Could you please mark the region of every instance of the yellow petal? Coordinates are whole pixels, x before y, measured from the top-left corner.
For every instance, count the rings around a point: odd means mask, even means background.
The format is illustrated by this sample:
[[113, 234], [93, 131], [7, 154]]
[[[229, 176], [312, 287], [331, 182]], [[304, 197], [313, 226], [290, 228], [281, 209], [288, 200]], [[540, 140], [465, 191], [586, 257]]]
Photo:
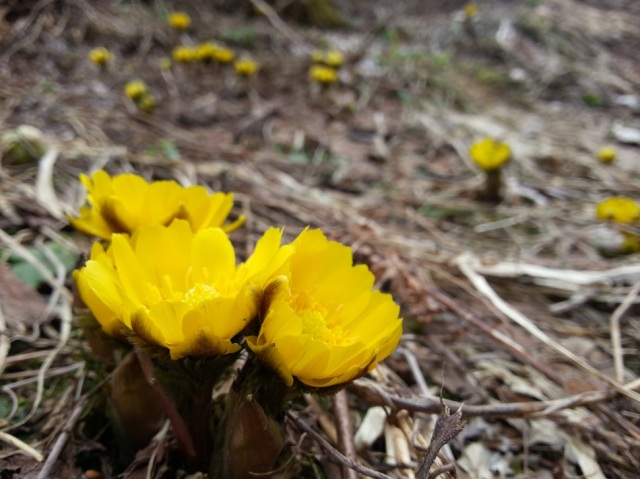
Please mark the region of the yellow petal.
[[329, 242], [321, 231], [307, 229], [300, 234], [293, 244], [295, 252], [291, 260], [291, 274], [293, 287], [302, 290], [313, 290], [321, 278], [325, 276], [327, 272], [335, 269], [337, 265], [352, 266], [352, 254], [350, 248], [335, 242]]
[[[78, 293], [83, 302], [91, 311], [95, 318], [101, 326], [105, 333], [112, 336], [120, 336], [120, 332], [122, 328], [122, 324], [119, 320], [117, 312], [112, 309], [102, 300], [90, 286], [87, 278], [86, 269], [74, 271], [73, 277], [77, 288]], [[112, 299], [111, 304], [115, 303]]]
[[81, 207], [79, 211], [79, 217], [77, 218], [67, 215], [67, 218], [74, 228], [86, 234], [108, 240], [110, 239], [112, 233], [112, 229], [102, 216], [95, 210], [86, 207]]
[[250, 336], [246, 338], [248, 347], [261, 359], [260, 360], [280, 376], [284, 383], [290, 388], [293, 384], [293, 377], [286, 364], [286, 362], [278, 350], [273, 343], [270, 343], [259, 345], [256, 336]]
[[184, 339], [183, 332], [183, 322], [185, 317], [191, 310], [191, 306], [185, 302], [175, 301], [161, 301], [148, 308], [148, 318], [161, 333], [163, 340], [162, 345], [169, 347], [169, 346], [181, 343]]
[[[192, 244], [193, 234], [188, 223], [182, 220], [176, 220], [168, 228], [160, 225], [155, 225], [140, 229], [132, 237], [131, 242], [134, 246], [136, 261], [140, 266], [140, 270], [144, 278], [150, 282], [155, 282], [163, 287], [167, 287], [164, 277], [168, 277], [171, 281], [171, 289], [184, 292], [188, 288], [187, 277], [191, 265], [190, 260], [190, 251]], [[171, 294], [166, 290], [165, 295]]]
[[194, 230], [198, 230], [207, 227], [221, 227], [229, 214], [233, 206], [233, 195], [219, 192], [214, 194], [209, 194], [205, 187], [201, 186], [192, 186], [185, 189], [184, 194], [184, 212], [188, 215], [188, 219]]
[[151, 318], [147, 309], [143, 307], [140, 307], [131, 313], [130, 324], [131, 328], [137, 337], [148, 343], [163, 347], [167, 347], [164, 335], [160, 328]]
[[188, 317], [192, 322], [183, 324], [185, 338], [197, 334], [199, 330], [204, 330], [208, 336], [221, 338], [230, 339], [240, 332], [253, 317], [257, 309], [257, 304], [252, 304], [246, 301], [238, 301], [234, 298], [225, 298], [219, 297], [207, 300], [202, 303], [193, 309], [193, 314]]
[[275, 342], [277, 347], [283, 356], [287, 359], [287, 363], [293, 375], [300, 378], [305, 377], [323, 377], [330, 359], [331, 351], [329, 347], [322, 341], [313, 340], [309, 335], [302, 335], [300, 336], [284, 336]]
[[336, 268], [334, 271], [328, 272], [318, 285], [314, 288], [313, 293], [318, 302], [325, 304], [346, 305], [351, 306], [349, 314], [356, 315], [360, 313], [354, 308], [360, 303], [360, 308], [364, 308], [369, 297], [375, 280], [373, 275], [366, 266], [361, 265], [354, 267]]
[[[228, 354], [240, 350], [240, 345], [231, 342], [231, 338], [237, 334], [245, 324], [232, 317], [235, 305], [233, 299], [217, 298], [205, 302], [199, 307], [188, 312], [185, 316], [183, 322], [183, 342], [172, 347], [172, 357], [192, 356], [199, 357]], [[234, 323], [235, 327], [230, 326]]]
[[193, 267], [192, 281], [196, 283], [200, 282], [207, 283], [212, 283], [223, 282], [223, 278], [231, 278], [235, 271], [235, 252], [233, 246], [228, 237], [220, 228], [208, 228], [198, 232], [194, 235], [190, 261]]
[[272, 227], [267, 230], [257, 243], [255, 249], [246, 262], [239, 266], [238, 271], [238, 278], [245, 281], [250, 279], [261, 288], [265, 288], [267, 283], [273, 281], [278, 277], [288, 272], [288, 261], [294, 250], [291, 245], [281, 246], [282, 230]]
[[127, 236], [122, 234], [114, 234], [112, 237], [111, 249], [113, 256], [114, 264], [122, 289], [131, 300], [137, 304], [144, 304], [147, 296], [147, 288], [145, 287], [148, 280], [145, 276], [136, 256], [132, 249]]
[[261, 336], [264, 336], [266, 342], [272, 342], [277, 340], [281, 337], [287, 335], [302, 335], [302, 320], [285, 301], [279, 300], [272, 303], [268, 314], [263, 322]]

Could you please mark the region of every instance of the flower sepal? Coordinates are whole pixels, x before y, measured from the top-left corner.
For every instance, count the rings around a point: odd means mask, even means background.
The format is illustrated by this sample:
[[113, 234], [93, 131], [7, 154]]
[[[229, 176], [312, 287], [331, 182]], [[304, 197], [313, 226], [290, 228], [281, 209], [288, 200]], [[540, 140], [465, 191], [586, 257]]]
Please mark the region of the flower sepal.
[[[274, 379], [272, 371], [266, 368], [253, 357], [249, 357], [227, 395], [225, 417], [224, 437], [222, 441], [224, 458], [216, 463], [222, 463], [222, 477], [233, 479], [248, 479], [260, 473], [267, 473], [276, 468], [276, 464], [284, 448], [284, 433], [282, 425], [283, 413], [291, 399], [297, 396], [297, 392], [285, 386], [283, 382]], [[219, 477], [218, 471], [211, 470], [212, 477]]]

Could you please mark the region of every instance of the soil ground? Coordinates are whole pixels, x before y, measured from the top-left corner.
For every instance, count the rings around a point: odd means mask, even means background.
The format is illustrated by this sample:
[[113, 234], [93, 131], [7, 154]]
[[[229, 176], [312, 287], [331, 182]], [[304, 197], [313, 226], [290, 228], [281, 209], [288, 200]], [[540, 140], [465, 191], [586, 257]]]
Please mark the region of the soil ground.
[[[3, 290], [1, 323], [0, 478], [37, 477], [48, 457], [55, 455], [48, 477], [177, 477], [171, 433], [145, 451], [123, 472], [112, 467], [108, 432], [92, 424], [87, 399], [102, 376], [76, 326], [70, 328], [71, 271], [89, 248], [89, 240], [70, 229], [63, 213], [76, 210], [84, 195], [77, 176], [103, 167], [111, 173], [136, 172], [150, 179], [174, 179], [236, 194], [234, 215], [245, 214], [246, 226], [232, 237], [244, 256], [268, 226], [281, 226], [290, 240], [308, 224], [353, 247], [357, 261], [368, 264], [378, 277], [378, 286], [394, 295], [405, 319], [405, 334], [398, 350], [373, 373], [345, 389], [355, 429], [373, 405], [389, 406], [384, 436], [354, 455], [356, 462], [394, 478], [415, 478], [443, 398], [455, 409], [461, 403], [465, 429], [440, 452], [449, 477], [640, 478], [640, 383], [639, 256], [617, 254], [621, 228], [595, 220], [595, 203], [614, 194], [640, 199], [640, 5], [636, 0], [581, 0], [478, 1], [478, 14], [467, 19], [462, 1], [352, 1], [338, 7], [348, 24], [336, 30], [307, 25], [283, 13], [256, 14], [252, 6], [201, 1], [10, 1], [0, 4], [0, 133], [2, 140], [0, 212]], [[239, 78], [228, 65], [175, 63], [167, 69], [160, 66], [178, 43], [194, 44], [213, 39], [257, 60], [261, 70], [252, 78]], [[487, 135], [508, 143], [513, 157], [503, 172], [503, 201], [490, 203], [478, 198], [486, 176], [469, 159], [468, 146]], [[352, 477], [335, 465], [337, 461], [291, 422], [287, 452], [297, 466], [275, 477]], [[308, 80], [311, 50], [336, 47], [346, 56], [337, 83], [324, 88]], [[327, 400], [297, 405], [298, 416], [345, 453], [343, 445], [333, 442], [331, 428], [344, 411]], [[144, 79], [158, 103], [151, 113], [140, 112], [122, 89], [132, 79]], [[175, 8], [189, 12], [194, 24], [181, 35], [168, 29], [165, 16]], [[104, 69], [87, 59], [92, 48], [106, 46], [115, 56]], [[618, 155], [612, 164], [599, 163], [596, 152], [604, 145], [614, 145]]]

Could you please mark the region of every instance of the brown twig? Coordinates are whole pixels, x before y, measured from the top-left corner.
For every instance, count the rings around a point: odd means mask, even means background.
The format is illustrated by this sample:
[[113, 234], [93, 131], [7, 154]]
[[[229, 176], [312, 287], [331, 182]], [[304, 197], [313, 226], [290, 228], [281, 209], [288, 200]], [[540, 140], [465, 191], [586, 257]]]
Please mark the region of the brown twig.
[[621, 383], [624, 381], [624, 368], [623, 353], [621, 343], [620, 320], [625, 313], [633, 303], [635, 299], [640, 293], [640, 282], [636, 282], [620, 305], [616, 309], [612, 314], [610, 318], [610, 323], [612, 350], [612, 354], [614, 358], [616, 380]]
[[[356, 457], [355, 447], [353, 437], [352, 423], [350, 413], [347, 394], [345, 390], [340, 390], [334, 397], [334, 410], [336, 418], [338, 437], [338, 443], [340, 450], [344, 456], [350, 460], [354, 461]], [[357, 479], [357, 475], [355, 471], [343, 464], [342, 471], [342, 475], [343, 479]]]
[[303, 431], [313, 438], [321, 447], [329, 455], [340, 464], [366, 476], [376, 479], [394, 479], [387, 475], [358, 464], [347, 458], [330, 444], [319, 434], [308, 425], [295, 416], [292, 412], [287, 412], [286, 415], [294, 424], [299, 429]]
[[37, 479], [45, 479], [51, 477], [51, 471], [67, 442], [72, 431], [84, 410], [87, 403], [87, 396], [83, 396], [73, 410], [55, 443], [44, 464], [37, 477]]
[[[502, 417], [545, 416], [566, 408], [584, 406], [609, 400], [617, 394], [615, 391], [594, 391], [580, 394], [561, 399], [554, 400], [496, 404], [488, 405], [464, 405], [464, 413], [465, 417], [481, 416]], [[440, 399], [432, 397], [416, 399], [404, 398], [385, 393], [382, 389], [368, 386], [362, 378], [349, 385], [349, 390], [362, 399], [373, 405], [384, 405], [415, 412], [434, 414], [439, 412], [441, 408]], [[444, 404], [451, 408], [456, 409], [462, 406], [462, 403], [443, 399]]]
[[513, 354], [517, 358], [532, 366], [550, 379], [559, 384], [562, 382], [556, 373], [549, 367], [533, 358], [519, 345], [506, 336], [499, 330], [485, 323], [477, 318], [467, 310], [460, 306], [451, 298], [442, 292], [432, 288], [429, 292], [435, 300], [466, 321], [479, 329], [484, 333]]
[[279, 17], [277, 13], [272, 7], [262, 0], [250, 0], [254, 7], [264, 14], [272, 25], [284, 36], [290, 41], [310, 53], [312, 48], [301, 35], [290, 27]]

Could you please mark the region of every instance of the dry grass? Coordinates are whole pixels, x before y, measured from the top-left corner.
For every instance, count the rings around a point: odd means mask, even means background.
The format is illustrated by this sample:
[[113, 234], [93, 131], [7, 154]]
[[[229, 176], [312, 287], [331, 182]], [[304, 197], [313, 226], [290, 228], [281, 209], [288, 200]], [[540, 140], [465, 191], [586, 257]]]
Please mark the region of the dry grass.
[[[453, 408], [461, 407], [467, 428], [441, 452], [440, 466], [454, 465], [459, 477], [640, 477], [640, 323], [639, 318], [640, 264], [637, 256], [602, 256], [600, 246], [615, 244], [619, 233], [594, 221], [593, 203], [611, 194], [639, 195], [638, 145], [617, 143], [618, 158], [612, 166], [598, 163], [594, 154], [601, 145], [616, 141], [609, 135], [615, 123], [638, 129], [638, 109], [618, 104], [621, 97], [640, 91], [640, 62], [628, 45], [640, 45], [640, 13], [635, 2], [602, 2], [602, 8], [574, 0], [549, 0], [536, 6], [495, 1], [480, 3], [480, 17], [469, 27], [436, 4], [422, 17], [421, 2], [377, 2], [374, 9], [354, 1], [363, 23], [341, 32], [327, 32], [267, 18], [217, 12], [198, 0], [184, 3], [197, 21], [185, 40], [234, 38], [263, 64], [259, 76], [244, 85], [222, 68], [211, 74], [203, 65], [179, 65], [164, 73], [156, 66], [176, 41], [162, 24], [168, 3], [54, 2], [40, 0], [24, 13], [16, 6], [0, 7], [0, 135], [27, 124], [37, 129], [29, 143], [42, 145], [40, 162], [1, 166], [0, 175], [1, 252], [39, 270], [42, 280], [36, 300], [31, 289], [0, 297], [0, 428], [0, 477], [78, 477], [78, 470], [99, 469], [109, 478], [108, 431], [93, 424], [105, 373], [73, 325], [69, 267], [52, 250], [53, 244], [73, 255], [86, 254], [89, 242], [70, 230], [63, 216], [82, 199], [77, 174], [100, 168], [200, 184], [237, 194], [237, 212], [247, 215], [247, 226], [232, 237], [244, 255], [268, 225], [284, 226], [289, 239], [307, 225], [322, 228], [332, 238], [353, 246], [357, 260], [368, 264], [402, 306], [406, 333], [397, 352], [371, 375], [355, 382], [333, 407], [310, 398], [293, 413], [357, 463], [394, 478], [415, 478], [443, 398]], [[471, 141], [487, 134], [504, 139], [515, 153], [506, 173], [508, 191], [501, 205], [481, 203], [474, 196], [482, 180], [465, 153]], [[348, 52], [340, 85], [325, 92], [308, 86], [306, 46], [327, 42]], [[353, 477], [290, 420], [290, 453], [307, 477]], [[358, 428], [367, 410], [381, 405], [389, 408], [382, 439], [355, 451], [350, 440], [337, 441], [335, 427], [348, 415]], [[173, 477], [171, 432], [164, 429], [147, 451], [152, 463], [135, 463], [124, 476]], [[121, 91], [131, 78], [143, 78], [160, 99], [152, 115], [137, 112]], [[116, 53], [116, 63], [101, 72], [86, 60], [90, 47], [105, 45]], [[2, 160], [10, 156], [5, 141]]]

